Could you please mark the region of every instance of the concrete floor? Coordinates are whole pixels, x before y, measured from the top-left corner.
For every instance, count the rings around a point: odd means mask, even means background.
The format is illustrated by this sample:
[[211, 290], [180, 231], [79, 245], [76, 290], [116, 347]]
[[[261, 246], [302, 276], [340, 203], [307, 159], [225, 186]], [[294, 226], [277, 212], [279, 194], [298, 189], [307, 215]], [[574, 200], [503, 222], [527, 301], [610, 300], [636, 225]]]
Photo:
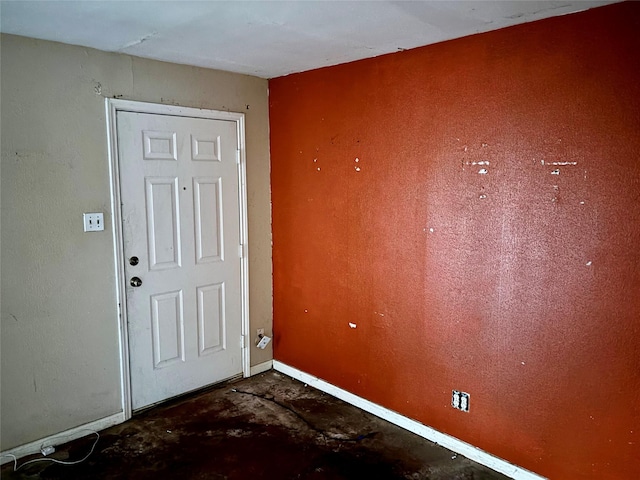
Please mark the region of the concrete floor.
[[[332, 479], [488, 480], [508, 478], [378, 418], [279, 373], [271, 371], [251, 378], [223, 384], [208, 390], [155, 407], [122, 424], [103, 431], [90, 457], [80, 464], [68, 466], [45, 462], [29, 464], [12, 473], [13, 464], [3, 465], [2, 479], [245, 479], [309, 480]], [[70, 461], [83, 458], [90, 449], [96, 436], [90, 436], [58, 447], [52, 457]]]

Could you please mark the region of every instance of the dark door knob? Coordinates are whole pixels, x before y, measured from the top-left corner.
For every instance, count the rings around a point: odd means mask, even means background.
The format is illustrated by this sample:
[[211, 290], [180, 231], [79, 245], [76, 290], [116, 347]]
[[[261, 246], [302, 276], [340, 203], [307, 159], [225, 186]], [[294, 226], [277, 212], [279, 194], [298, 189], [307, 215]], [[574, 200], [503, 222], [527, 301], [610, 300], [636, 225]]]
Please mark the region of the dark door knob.
[[133, 287], [138, 287], [142, 285], [142, 280], [138, 277], [132, 277], [130, 281], [130, 285]]
[[130, 265], [134, 266], [138, 264], [139, 262], [139, 261], [138, 257], [134, 256], [132, 256], [129, 260]]

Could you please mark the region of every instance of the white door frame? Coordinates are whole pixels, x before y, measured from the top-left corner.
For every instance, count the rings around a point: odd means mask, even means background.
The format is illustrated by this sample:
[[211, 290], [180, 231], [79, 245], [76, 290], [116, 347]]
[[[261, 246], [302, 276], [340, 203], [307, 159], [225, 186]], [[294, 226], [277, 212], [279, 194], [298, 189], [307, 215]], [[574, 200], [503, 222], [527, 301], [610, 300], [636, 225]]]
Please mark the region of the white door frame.
[[238, 142], [238, 169], [240, 220], [241, 284], [241, 314], [243, 346], [242, 344], [242, 369], [244, 378], [250, 376], [250, 350], [248, 342], [249, 322], [248, 246], [245, 134], [244, 121], [244, 114], [240, 113], [219, 111], [107, 98], [105, 99], [112, 217], [112, 226], [115, 262], [116, 298], [118, 315], [121, 376], [122, 404], [125, 420], [132, 417], [132, 408], [127, 310], [126, 305], [126, 281], [124, 267], [124, 243], [122, 227], [122, 220], [116, 116], [119, 111], [232, 121], [235, 122]]

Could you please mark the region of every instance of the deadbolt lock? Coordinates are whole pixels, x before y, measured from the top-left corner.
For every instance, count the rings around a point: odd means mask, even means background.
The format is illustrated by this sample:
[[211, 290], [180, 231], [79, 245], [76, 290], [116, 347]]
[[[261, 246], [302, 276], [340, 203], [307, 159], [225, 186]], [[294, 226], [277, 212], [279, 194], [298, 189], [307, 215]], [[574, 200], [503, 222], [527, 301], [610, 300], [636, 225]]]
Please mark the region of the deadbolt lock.
[[139, 262], [139, 260], [137, 256], [132, 256], [129, 260], [130, 265], [134, 266], [138, 264]]

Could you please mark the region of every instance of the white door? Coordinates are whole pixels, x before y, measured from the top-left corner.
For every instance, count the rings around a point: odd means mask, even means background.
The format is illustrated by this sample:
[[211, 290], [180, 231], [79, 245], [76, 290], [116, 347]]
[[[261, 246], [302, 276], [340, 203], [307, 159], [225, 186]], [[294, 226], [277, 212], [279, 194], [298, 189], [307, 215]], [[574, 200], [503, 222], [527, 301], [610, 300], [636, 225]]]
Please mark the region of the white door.
[[132, 410], [138, 409], [172, 397], [237, 375], [242, 372], [242, 345], [239, 183], [237, 158], [238, 146], [236, 122], [230, 121], [117, 111], [117, 127], [126, 286]]

